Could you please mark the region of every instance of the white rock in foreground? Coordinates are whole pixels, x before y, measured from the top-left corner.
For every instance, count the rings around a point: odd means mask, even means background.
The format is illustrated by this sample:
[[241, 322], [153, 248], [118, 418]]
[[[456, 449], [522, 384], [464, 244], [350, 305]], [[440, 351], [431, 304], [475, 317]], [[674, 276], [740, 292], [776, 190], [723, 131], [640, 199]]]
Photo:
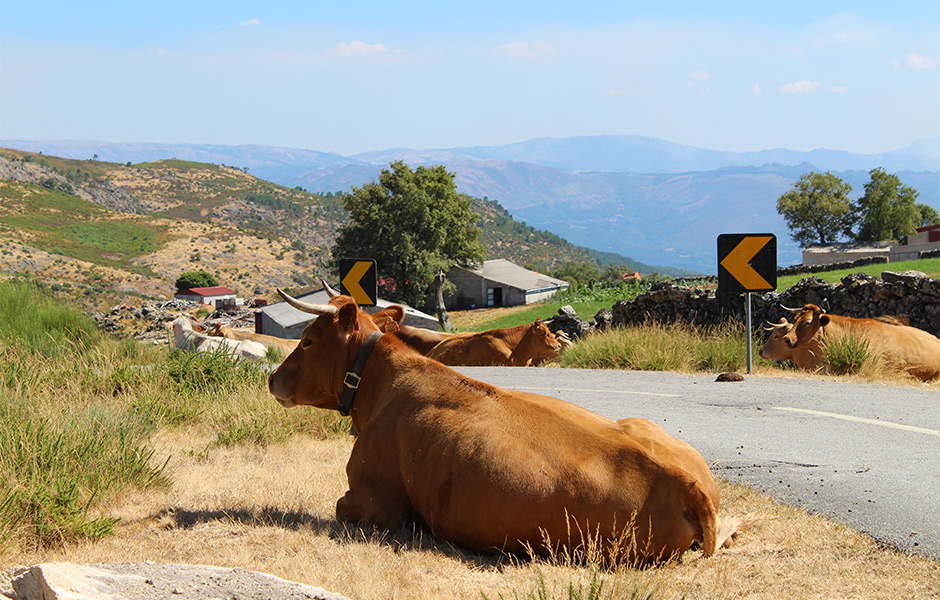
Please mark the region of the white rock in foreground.
[[241, 600], [349, 600], [343, 596], [315, 587], [292, 582], [267, 574], [241, 569], [199, 565], [138, 563], [81, 565], [69, 563], [46, 563], [16, 571], [12, 580], [13, 600], [208, 600], [237, 598]]

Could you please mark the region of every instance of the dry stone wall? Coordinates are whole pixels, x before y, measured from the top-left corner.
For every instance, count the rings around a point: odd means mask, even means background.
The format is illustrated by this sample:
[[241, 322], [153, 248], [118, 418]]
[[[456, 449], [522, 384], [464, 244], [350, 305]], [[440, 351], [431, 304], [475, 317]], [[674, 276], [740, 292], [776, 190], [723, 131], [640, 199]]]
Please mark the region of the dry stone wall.
[[[777, 322], [781, 316], [790, 316], [781, 306], [800, 307], [808, 303], [819, 305], [830, 313], [860, 318], [871, 318], [883, 315], [892, 315], [908, 319], [911, 325], [940, 336], [940, 280], [928, 278], [919, 272], [884, 273], [880, 280], [860, 273], [844, 277], [839, 284], [830, 284], [816, 277], [807, 278], [782, 293], [773, 292], [752, 296], [752, 325], [757, 329], [764, 321]], [[665, 322], [681, 322], [704, 326], [715, 325], [730, 320], [745, 321], [745, 295], [717, 294], [701, 289], [676, 286], [670, 283], [655, 284], [650, 292], [633, 300], [617, 302], [612, 308], [611, 326], [622, 326], [641, 323], [649, 319]]]
[[[872, 318], [884, 315], [891, 315], [906, 318], [912, 325], [940, 338], [940, 279], [929, 278], [920, 272], [884, 272], [880, 279], [859, 273], [844, 277], [839, 284], [831, 284], [815, 277], [806, 278], [782, 293], [773, 292], [752, 296], [752, 327], [757, 332], [765, 322], [777, 322], [782, 317], [792, 317], [782, 306], [797, 308], [809, 303], [816, 304], [830, 313], [860, 318]], [[653, 284], [651, 291], [636, 298], [615, 303], [610, 310], [599, 311], [592, 322], [583, 321], [568, 307], [563, 307], [549, 326], [554, 331], [563, 330], [574, 340], [591, 331], [640, 324], [650, 320], [666, 323], [684, 323], [699, 326], [713, 326], [729, 321], [745, 322], [745, 296], [741, 294], [720, 294], [701, 288], [686, 287], [669, 282]]]

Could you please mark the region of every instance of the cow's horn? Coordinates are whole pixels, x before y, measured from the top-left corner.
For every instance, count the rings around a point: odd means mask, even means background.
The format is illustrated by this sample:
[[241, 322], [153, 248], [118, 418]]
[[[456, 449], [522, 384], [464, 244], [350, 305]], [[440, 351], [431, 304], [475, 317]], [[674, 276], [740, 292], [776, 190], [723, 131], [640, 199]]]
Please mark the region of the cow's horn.
[[277, 288], [278, 294], [289, 304], [293, 307], [303, 312], [318, 315], [333, 315], [338, 311], [337, 307], [327, 304], [313, 304], [300, 301], [292, 297], [279, 288]]
[[800, 308], [791, 308], [781, 305], [781, 308], [787, 311], [795, 314], [799, 313], [804, 309]]
[[320, 281], [324, 288], [328, 296], [332, 298], [340, 295], [338, 291], [331, 287], [324, 278], [320, 277]]
[[553, 318], [546, 320], [541, 321], [546, 325], [547, 325], [551, 324], [554, 320], [554, 316]]
[[780, 320], [777, 324], [766, 322], [767, 326], [763, 328], [766, 331], [771, 331], [780, 328], [786, 327], [791, 324], [782, 316]]

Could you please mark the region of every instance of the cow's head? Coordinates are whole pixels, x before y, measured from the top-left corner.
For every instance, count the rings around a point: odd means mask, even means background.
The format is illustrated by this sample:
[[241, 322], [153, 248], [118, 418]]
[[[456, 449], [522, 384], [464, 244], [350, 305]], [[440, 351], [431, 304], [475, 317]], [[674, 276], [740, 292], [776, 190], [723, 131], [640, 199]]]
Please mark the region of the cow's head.
[[217, 323], [208, 330], [207, 333], [208, 335], [216, 337], [226, 337], [225, 334], [226, 327], [220, 323]]
[[345, 375], [350, 368], [360, 347], [369, 334], [380, 330], [373, 318], [383, 322], [397, 318], [399, 323], [404, 317], [404, 310], [398, 306], [392, 306], [371, 317], [359, 308], [355, 301], [349, 296], [332, 297], [328, 304], [311, 304], [297, 300], [278, 289], [282, 297], [294, 308], [318, 316], [306, 328], [297, 347], [269, 377], [269, 390], [284, 407], [299, 405], [309, 405], [325, 408], [338, 409]]
[[538, 319], [532, 325], [529, 332], [520, 344], [525, 346], [524, 350], [527, 354], [533, 365], [549, 360], [557, 358], [558, 354], [562, 348], [562, 344], [548, 326], [548, 322]]
[[764, 330], [771, 332], [769, 336], [759, 351], [759, 356], [764, 359], [781, 361], [786, 360], [790, 360], [792, 356], [792, 349], [787, 346], [783, 339], [786, 334], [789, 333], [793, 326], [786, 318], [782, 317], [777, 324], [768, 323]]
[[782, 307], [786, 310], [795, 314], [793, 326], [783, 337], [784, 343], [791, 348], [805, 348], [821, 328], [829, 323], [829, 318], [819, 306], [812, 304], [806, 304], [801, 309]]

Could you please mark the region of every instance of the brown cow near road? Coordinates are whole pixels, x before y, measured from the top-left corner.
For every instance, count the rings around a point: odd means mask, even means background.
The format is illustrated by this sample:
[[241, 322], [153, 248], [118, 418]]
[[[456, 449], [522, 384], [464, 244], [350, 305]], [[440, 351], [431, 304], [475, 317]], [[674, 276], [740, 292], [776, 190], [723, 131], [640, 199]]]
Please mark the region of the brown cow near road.
[[658, 561], [680, 556], [697, 540], [707, 556], [728, 545], [742, 524], [736, 518], [723, 523], [718, 517], [719, 491], [703, 458], [689, 445], [668, 435], [661, 427], [643, 419], [627, 419], [616, 422], [557, 399], [518, 391], [504, 390], [470, 378], [412, 350], [393, 335], [383, 335], [372, 318], [402, 320], [404, 312], [394, 305], [371, 317], [348, 296], [333, 297], [327, 305], [305, 304], [281, 293], [297, 309], [319, 315], [304, 331], [299, 347], [269, 376], [269, 389], [282, 406], [309, 405], [350, 414], [358, 435], [346, 467], [349, 489], [336, 504], [336, 517], [350, 521], [366, 521], [387, 529], [412, 521], [424, 521], [437, 536], [473, 550], [547, 554], [565, 547], [577, 552], [591, 543], [610, 560]]
[[285, 355], [289, 354], [297, 347], [299, 340], [286, 339], [277, 337], [248, 331], [233, 329], [221, 324], [217, 324], [209, 330], [208, 335], [218, 337], [222, 337], [234, 340], [250, 340], [261, 344], [270, 349], [276, 349], [280, 351]]
[[828, 314], [816, 304], [806, 304], [801, 309], [782, 307], [795, 314], [793, 326], [783, 337], [784, 343], [790, 348], [798, 350], [811, 349], [813, 344], [825, 345], [827, 339], [852, 332], [868, 341], [872, 350], [881, 354], [888, 363], [923, 381], [940, 377], [940, 339], [923, 330], [904, 324], [895, 317], [881, 317], [877, 319], [867, 319]]
[[441, 331], [437, 331], [405, 325], [401, 325], [396, 328], [392, 328], [388, 333], [392, 333], [407, 345], [418, 351], [421, 354], [428, 355], [433, 348], [443, 341], [465, 336], [470, 334], [464, 333], [452, 333]]
[[791, 360], [801, 369], [813, 371], [819, 370], [824, 364], [824, 348], [816, 337], [802, 349], [793, 348], [784, 343], [784, 336], [789, 333], [793, 326], [787, 319], [782, 317], [777, 324], [769, 324], [763, 329], [772, 332], [758, 352], [760, 357], [768, 360], [783, 361]]
[[546, 361], [556, 359], [562, 347], [561, 343], [549, 329], [544, 321], [540, 319], [532, 323], [510, 328], [489, 330], [484, 332], [468, 333], [441, 342], [428, 353], [429, 357], [450, 366], [487, 366], [494, 365], [517, 366], [536, 366]]

